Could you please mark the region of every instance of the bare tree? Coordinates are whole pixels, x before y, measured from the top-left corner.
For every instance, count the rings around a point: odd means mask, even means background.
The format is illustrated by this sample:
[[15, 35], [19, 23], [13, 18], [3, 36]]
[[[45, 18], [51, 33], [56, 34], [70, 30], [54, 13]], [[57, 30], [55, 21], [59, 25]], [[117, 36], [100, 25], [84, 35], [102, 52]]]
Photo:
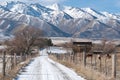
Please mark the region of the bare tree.
[[20, 56], [21, 53], [28, 54], [32, 51], [30, 50], [36, 45], [34, 44], [38, 44], [36, 42], [39, 38], [43, 36], [42, 31], [40, 29], [32, 27], [28, 27], [24, 28], [24, 29], [19, 31], [15, 33], [14, 34], [14, 38], [10, 41], [6, 41], [5, 43], [8, 47], [9, 48], [10, 48], [12, 53], [15, 54], [13, 53], [17, 53], [17, 56], [19, 54]]
[[[15, 33], [15, 39], [14, 39], [14, 43], [15, 43], [16, 48], [18, 48], [26, 54], [28, 54], [31, 50], [33, 46], [35, 44], [35, 41], [42, 36], [42, 31], [40, 29], [37, 28], [29, 27], [29, 28], [27, 27], [27, 28], [25, 28], [24, 30], [22, 30], [16, 33]], [[17, 49], [17, 50], [19, 50]]]

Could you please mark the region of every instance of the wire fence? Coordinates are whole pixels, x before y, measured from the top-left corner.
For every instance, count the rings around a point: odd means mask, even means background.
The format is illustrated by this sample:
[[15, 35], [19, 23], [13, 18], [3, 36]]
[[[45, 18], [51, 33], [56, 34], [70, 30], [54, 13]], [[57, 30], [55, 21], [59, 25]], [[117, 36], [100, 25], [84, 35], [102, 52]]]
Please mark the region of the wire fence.
[[[0, 80], [6, 80], [6, 79], [3, 79], [6, 77], [11, 78], [15, 77], [15, 73], [14, 76], [11, 74], [12, 69], [13, 70], [19, 70], [20, 66], [19, 68], [19, 65], [23, 65], [26, 63], [23, 63], [27, 60], [31, 60], [30, 59], [36, 56], [36, 54], [32, 55], [23, 55], [22, 53], [19, 55], [18, 56], [15, 52], [14, 54], [9, 54], [5, 52], [3, 52], [0, 56], [0, 71], [1, 77], [0, 75]], [[14, 71], [16, 72], [18, 71]], [[10, 79], [7, 79], [7, 80], [8, 80]]]
[[77, 65], [79, 64], [86, 67], [87, 68], [88, 68], [100, 73], [102, 75], [103, 75], [109, 79], [113, 77], [115, 77], [117, 78], [113, 80], [119, 80], [120, 78], [120, 54], [117, 54], [115, 60], [116, 58], [116, 63], [114, 66], [115, 61], [113, 55], [114, 57], [114, 53], [108, 54], [101, 54], [103, 55], [99, 54], [95, 54], [91, 53], [90, 52], [85, 54], [85, 61], [84, 59], [84, 55], [83, 51], [82, 53], [77, 52], [79, 53], [76, 53], [72, 52], [74, 53], [59, 54], [55, 53], [57, 54], [54, 53], [53, 55], [51, 52], [50, 56], [51, 55], [57, 58], [57, 60], [65, 61], [69, 63], [73, 63]]

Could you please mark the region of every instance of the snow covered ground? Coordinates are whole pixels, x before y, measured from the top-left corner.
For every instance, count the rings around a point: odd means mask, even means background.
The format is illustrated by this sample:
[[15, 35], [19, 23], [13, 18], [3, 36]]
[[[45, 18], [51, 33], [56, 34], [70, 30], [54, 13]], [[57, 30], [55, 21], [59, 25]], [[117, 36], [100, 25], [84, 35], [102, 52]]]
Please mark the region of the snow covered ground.
[[49, 47], [47, 50], [48, 53], [52, 53], [61, 54], [72, 53], [72, 49], [70, 48], [57, 47]]
[[58, 63], [53, 61], [54, 60], [49, 59], [46, 53], [47, 52], [45, 48], [44, 50], [40, 51], [40, 56], [34, 59], [27, 67], [23, 68], [20, 72], [20, 74], [18, 74], [18, 76], [14, 79], [12, 80], [86, 80], [80, 76], [79, 76], [72, 70]]

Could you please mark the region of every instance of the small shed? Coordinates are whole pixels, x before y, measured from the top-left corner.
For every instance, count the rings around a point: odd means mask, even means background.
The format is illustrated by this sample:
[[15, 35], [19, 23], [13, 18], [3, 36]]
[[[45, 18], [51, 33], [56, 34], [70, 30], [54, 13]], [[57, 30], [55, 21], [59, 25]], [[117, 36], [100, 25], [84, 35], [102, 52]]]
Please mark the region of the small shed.
[[81, 52], [86, 51], [87, 52], [91, 50], [92, 46], [92, 41], [85, 41], [81, 40], [83, 41], [73, 41], [73, 45], [80, 47], [80, 50]]

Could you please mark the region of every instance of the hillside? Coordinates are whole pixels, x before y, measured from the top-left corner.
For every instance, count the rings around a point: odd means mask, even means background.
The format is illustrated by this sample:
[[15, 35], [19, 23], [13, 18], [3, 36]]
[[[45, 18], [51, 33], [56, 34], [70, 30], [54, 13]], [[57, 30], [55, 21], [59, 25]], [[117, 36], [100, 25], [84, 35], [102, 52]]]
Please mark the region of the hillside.
[[0, 5], [0, 33], [3, 34], [12, 34], [20, 29], [24, 29], [24, 27], [29, 26], [38, 27], [43, 30], [46, 36], [48, 36], [55, 37], [53, 36], [62, 37], [69, 37], [88, 38], [108, 38], [113, 39], [120, 38], [120, 15], [113, 14], [106, 12], [100, 12], [95, 10], [91, 8], [79, 8], [67, 6], [62, 6], [58, 4], [49, 5], [47, 6], [43, 6], [39, 3], [29, 4], [17, 1], [18, 2], [12, 1], [8, 2], [5, 2]]

